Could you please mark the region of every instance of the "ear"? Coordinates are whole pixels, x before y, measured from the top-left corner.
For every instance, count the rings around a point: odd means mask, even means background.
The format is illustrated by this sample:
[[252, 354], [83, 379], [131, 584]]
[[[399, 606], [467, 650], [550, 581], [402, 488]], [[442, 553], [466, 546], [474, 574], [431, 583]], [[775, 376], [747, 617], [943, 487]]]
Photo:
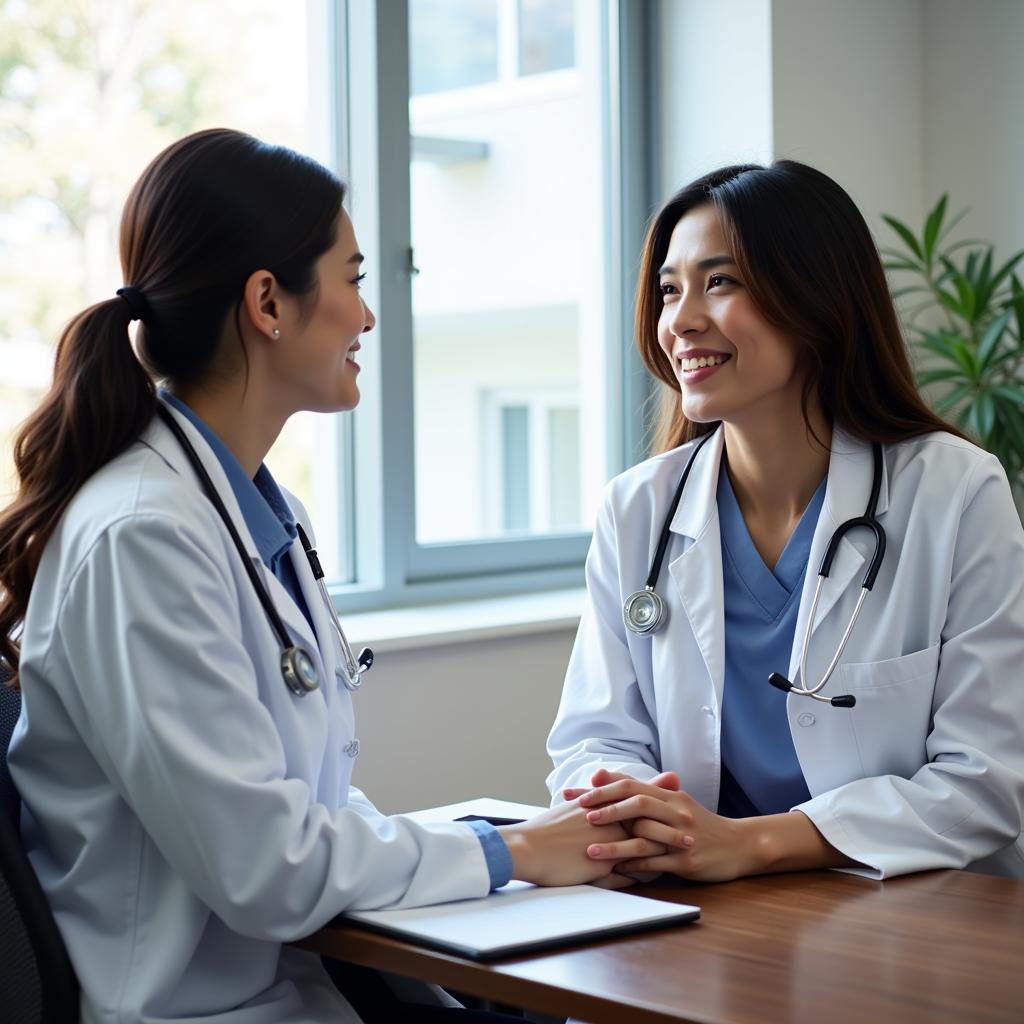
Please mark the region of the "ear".
[[246, 318], [260, 334], [271, 340], [275, 338], [274, 329], [280, 330], [282, 291], [274, 275], [269, 270], [257, 270], [248, 277], [243, 292], [243, 308]]

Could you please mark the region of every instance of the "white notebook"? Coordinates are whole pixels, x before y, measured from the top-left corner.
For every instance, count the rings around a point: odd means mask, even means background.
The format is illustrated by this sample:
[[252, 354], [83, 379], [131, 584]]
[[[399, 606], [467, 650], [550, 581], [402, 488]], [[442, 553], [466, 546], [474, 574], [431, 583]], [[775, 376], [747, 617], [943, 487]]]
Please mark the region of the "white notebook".
[[565, 887], [539, 887], [515, 881], [486, 897], [412, 909], [349, 912], [344, 919], [392, 936], [477, 960], [487, 960], [611, 936], [685, 923], [699, 918], [699, 907], [660, 901], [623, 892], [606, 890], [584, 885]]

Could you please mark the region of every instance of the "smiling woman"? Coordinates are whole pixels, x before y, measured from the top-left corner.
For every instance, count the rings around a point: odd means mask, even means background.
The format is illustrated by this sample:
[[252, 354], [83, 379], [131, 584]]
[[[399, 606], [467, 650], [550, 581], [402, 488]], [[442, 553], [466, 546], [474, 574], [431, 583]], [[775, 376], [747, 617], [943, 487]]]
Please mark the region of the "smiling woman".
[[[1008, 685], [1024, 655], [1024, 537], [1001, 465], [928, 410], [918, 394], [880, 261], [862, 216], [837, 183], [805, 165], [783, 160], [772, 165], [725, 167], [680, 190], [656, 215], [647, 238], [638, 289], [636, 335], [644, 362], [665, 387], [656, 455], [615, 479], [606, 492], [587, 565], [588, 598], [548, 747], [556, 766], [548, 779], [554, 799], [580, 799], [593, 823], [628, 822], [632, 836], [663, 844], [670, 852], [618, 866], [624, 885], [638, 872], [667, 870], [688, 878], [722, 880], [752, 873], [843, 866], [878, 877], [931, 868], [970, 866], [1018, 876], [1024, 874], [1024, 690]], [[625, 848], [617, 842], [590, 848], [596, 859], [617, 857]]]

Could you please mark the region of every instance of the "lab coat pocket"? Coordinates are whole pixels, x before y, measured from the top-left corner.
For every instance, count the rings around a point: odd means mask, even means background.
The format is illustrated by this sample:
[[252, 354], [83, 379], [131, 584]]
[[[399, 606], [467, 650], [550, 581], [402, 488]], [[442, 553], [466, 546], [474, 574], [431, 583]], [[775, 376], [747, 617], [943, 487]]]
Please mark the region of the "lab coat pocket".
[[927, 648], [904, 656], [876, 662], [844, 664], [841, 669], [844, 690], [856, 697], [856, 706], [849, 711], [864, 771], [867, 776], [892, 774], [908, 778], [927, 762], [926, 741], [930, 727], [933, 696], [939, 661], [940, 647], [937, 643]]

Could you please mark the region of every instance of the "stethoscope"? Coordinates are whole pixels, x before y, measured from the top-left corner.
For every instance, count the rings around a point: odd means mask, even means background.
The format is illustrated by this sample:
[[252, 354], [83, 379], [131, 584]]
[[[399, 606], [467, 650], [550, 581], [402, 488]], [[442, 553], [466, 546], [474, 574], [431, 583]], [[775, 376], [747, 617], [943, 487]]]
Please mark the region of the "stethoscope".
[[[255, 591], [279, 640], [282, 650], [280, 661], [281, 672], [288, 690], [301, 697], [317, 689], [320, 683], [317, 666], [310, 654], [302, 647], [293, 643], [259, 575], [223, 502], [198, 454], [171, 412], [160, 402], [158, 412], [183, 449], [199, 479], [204, 490], [229, 532]], [[336, 674], [348, 690], [354, 692], [362, 686], [364, 673], [373, 665], [373, 652], [365, 647], [356, 658], [341, 626], [324, 581], [324, 572], [316, 552], [301, 525], [296, 523], [298, 535], [341, 646], [343, 664], [336, 669]]]
[[[839, 663], [853, 630], [868, 592], [872, 589], [885, 553], [886, 535], [875, 514], [882, 480], [882, 451], [880, 443], [872, 443], [873, 473], [872, 486], [865, 514], [846, 521], [833, 533], [821, 563], [818, 578], [802, 644], [800, 665], [801, 685], [797, 686], [780, 673], [772, 672], [768, 681], [778, 689], [814, 699], [836, 707], [853, 708], [856, 703], [855, 696], [848, 694], [830, 698], [819, 695]], [[805, 685], [810, 638], [821, 591], [843, 536], [856, 527], [865, 527], [874, 533], [874, 552], [861, 584], [861, 593], [837, 651], [818, 684], [810, 688]], [[714, 434], [716, 427], [702, 438], [689, 457], [665, 518], [656, 552], [644, 588], [629, 595], [623, 605], [623, 617], [626, 627], [635, 634], [643, 636], [656, 632], [666, 619], [666, 604], [655, 589], [669, 541], [671, 525], [693, 463], [700, 450]]]

